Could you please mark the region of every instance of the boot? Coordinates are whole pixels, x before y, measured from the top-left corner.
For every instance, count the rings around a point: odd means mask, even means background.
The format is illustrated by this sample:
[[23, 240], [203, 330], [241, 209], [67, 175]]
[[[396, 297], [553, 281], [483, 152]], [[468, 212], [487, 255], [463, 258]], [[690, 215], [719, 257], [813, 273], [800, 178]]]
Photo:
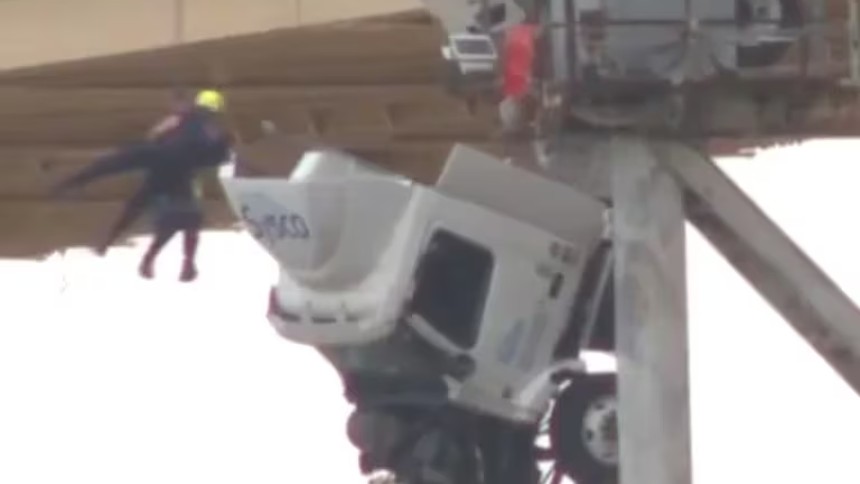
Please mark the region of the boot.
[[194, 281], [197, 277], [198, 273], [195, 262], [191, 259], [185, 259], [183, 263], [180, 278], [180, 282], [190, 282]]
[[144, 257], [139, 267], [139, 273], [142, 278], [147, 279], [152, 279], [154, 276], [153, 260], [149, 257]]
[[94, 250], [96, 255], [100, 257], [104, 257], [107, 253], [110, 247], [110, 242], [106, 241], [102, 241], [95, 246]]

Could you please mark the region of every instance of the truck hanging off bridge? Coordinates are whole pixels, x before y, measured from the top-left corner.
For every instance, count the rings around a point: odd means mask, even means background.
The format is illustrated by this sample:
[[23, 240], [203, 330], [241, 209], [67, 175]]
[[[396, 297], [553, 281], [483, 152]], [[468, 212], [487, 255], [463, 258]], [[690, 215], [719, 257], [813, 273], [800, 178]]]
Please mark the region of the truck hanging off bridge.
[[[348, 400], [357, 406], [349, 425], [349, 437], [362, 453], [362, 471], [393, 470], [404, 482], [537, 483], [538, 461], [547, 460], [580, 483], [605, 482], [616, 474], [617, 456], [614, 428], [614, 384], [611, 373], [587, 373], [581, 355], [586, 350], [613, 350], [612, 255], [603, 203], [570, 187], [507, 164], [464, 146], [455, 146], [436, 187], [422, 186], [390, 173], [382, 172], [336, 150], [308, 151], [289, 179], [237, 178], [226, 168], [221, 178], [231, 204], [253, 236], [281, 264], [280, 279], [270, 294], [269, 319], [282, 337], [318, 348], [342, 374]], [[542, 452], [535, 444], [548, 417], [550, 445]], [[429, 480], [431, 475], [446, 476], [444, 481]]]

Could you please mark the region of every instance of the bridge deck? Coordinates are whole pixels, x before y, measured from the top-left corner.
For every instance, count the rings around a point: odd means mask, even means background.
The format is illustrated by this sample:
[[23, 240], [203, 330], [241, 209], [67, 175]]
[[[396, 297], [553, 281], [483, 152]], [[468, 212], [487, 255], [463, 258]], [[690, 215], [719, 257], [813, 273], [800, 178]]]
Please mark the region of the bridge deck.
[[[137, 52], [0, 72], [0, 169], [4, 170], [0, 182], [0, 257], [32, 257], [64, 246], [91, 244], [99, 225], [116, 211], [135, 180], [125, 179], [101, 183], [87, 190], [80, 200], [58, 202], [46, 199], [44, 190], [54, 181], [90, 161], [94, 155], [122, 141], [135, 138], [163, 113], [175, 86], [227, 85], [232, 121], [241, 135], [252, 171], [286, 174], [303, 148], [321, 142], [332, 144], [423, 181], [433, 181], [453, 142], [462, 141], [496, 153], [504, 151], [497, 135], [495, 104], [486, 101], [470, 105], [447, 94], [441, 86], [444, 71], [439, 51], [444, 36], [438, 25], [422, 10], [403, 13], [330, 24], [278, 29]], [[744, 140], [711, 140], [711, 152], [732, 154], [746, 147], [776, 142], [768, 138], [755, 137]], [[232, 221], [213, 178], [209, 184], [212, 226], [221, 226]], [[821, 114], [826, 119], [840, 119], [840, 130], [860, 111], [853, 105]], [[274, 141], [261, 142], [261, 120], [272, 120], [283, 134]]]

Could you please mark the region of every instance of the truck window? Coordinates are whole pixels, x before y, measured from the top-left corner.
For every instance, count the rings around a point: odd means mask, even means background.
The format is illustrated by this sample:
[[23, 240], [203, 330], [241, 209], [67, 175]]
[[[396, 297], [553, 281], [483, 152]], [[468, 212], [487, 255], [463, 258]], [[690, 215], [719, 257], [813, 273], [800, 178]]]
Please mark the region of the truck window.
[[493, 257], [490, 251], [483, 247], [447, 231], [441, 230], [433, 234], [416, 274], [416, 285], [411, 304], [412, 311], [423, 318], [438, 331], [453, 343], [463, 348], [471, 348], [476, 342], [493, 269]]

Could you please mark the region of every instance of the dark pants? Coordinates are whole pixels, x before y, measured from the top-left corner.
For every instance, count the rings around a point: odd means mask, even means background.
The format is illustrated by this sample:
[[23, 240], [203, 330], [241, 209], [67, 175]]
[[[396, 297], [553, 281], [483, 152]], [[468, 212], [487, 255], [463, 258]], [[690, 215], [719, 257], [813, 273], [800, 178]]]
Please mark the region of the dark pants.
[[56, 194], [63, 193], [83, 186], [101, 178], [139, 170], [143, 171], [151, 168], [154, 164], [159, 162], [159, 157], [164, 155], [156, 145], [149, 143], [136, 143], [97, 159], [91, 164], [79, 172], [56, 185], [52, 191]]
[[185, 258], [193, 258], [196, 252], [197, 242], [203, 223], [202, 210], [192, 197], [178, 196], [168, 194], [161, 192], [147, 180], [127, 201], [120, 215], [109, 230], [98, 249], [99, 253], [103, 253], [146, 212], [150, 212], [153, 217], [154, 239], [150, 247], [151, 257], [155, 257], [176, 233], [182, 230], [185, 234]]
[[101, 178], [139, 170], [144, 172], [145, 180], [132, 196], [127, 200], [119, 217], [111, 226], [97, 250], [102, 254], [147, 211], [155, 213], [155, 255], [175, 233], [181, 230], [186, 232], [186, 253], [192, 257], [196, 249], [196, 241], [202, 222], [202, 214], [190, 194], [195, 172], [192, 163], [185, 160], [194, 153], [179, 153], [154, 143], [136, 143], [100, 158], [79, 172], [58, 184], [54, 189], [54, 193], [61, 193], [78, 188]]
[[193, 198], [179, 197], [174, 197], [166, 195], [159, 195], [154, 200], [152, 205], [155, 233], [154, 238], [144, 258], [143, 265], [151, 265], [164, 246], [179, 232], [183, 232], [184, 238], [184, 256], [187, 262], [193, 263], [196, 255], [197, 246], [199, 241], [199, 233], [203, 224], [203, 217], [201, 209]]

